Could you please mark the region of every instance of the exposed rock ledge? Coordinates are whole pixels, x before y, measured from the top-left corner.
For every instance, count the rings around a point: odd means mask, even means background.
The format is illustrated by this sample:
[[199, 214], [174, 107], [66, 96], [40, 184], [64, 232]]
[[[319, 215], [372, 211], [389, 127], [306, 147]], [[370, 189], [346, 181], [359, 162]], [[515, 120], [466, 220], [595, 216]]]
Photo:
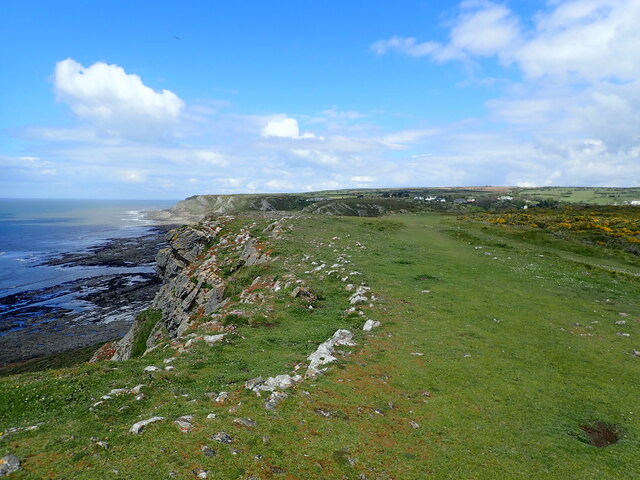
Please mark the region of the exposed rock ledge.
[[[256, 224], [248, 225], [237, 233], [225, 233], [223, 226], [232, 217], [225, 217], [218, 220], [194, 225], [187, 225], [167, 232], [168, 247], [159, 251], [156, 260], [156, 267], [162, 282], [162, 286], [156, 295], [151, 308], [162, 311], [162, 320], [155, 326], [146, 342], [148, 349], [153, 349], [165, 331], [171, 340], [180, 337], [188, 327], [193, 317], [211, 315], [224, 304], [224, 293], [227, 285], [223, 273], [227, 276], [240, 268], [264, 263], [270, 260], [269, 254], [263, 251], [263, 246], [249, 233], [249, 229]], [[99, 359], [125, 360], [131, 357], [133, 345], [142, 328], [138, 318], [124, 338], [114, 344], [108, 344], [95, 354], [94, 360]], [[264, 233], [275, 236], [281, 232], [278, 220], [265, 228]]]

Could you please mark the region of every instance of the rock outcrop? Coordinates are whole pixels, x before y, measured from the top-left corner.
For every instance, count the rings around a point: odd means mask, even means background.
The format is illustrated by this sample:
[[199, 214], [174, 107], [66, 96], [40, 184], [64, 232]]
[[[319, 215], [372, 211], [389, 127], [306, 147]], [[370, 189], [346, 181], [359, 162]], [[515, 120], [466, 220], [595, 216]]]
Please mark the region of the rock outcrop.
[[222, 228], [220, 224], [215, 222], [210, 224], [200, 224], [196, 226], [185, 226], [169, 232], [168, 237], [169, 247], [161, 250], [157, 258], [157, 269], [163, 283], [151, 307], [162, 311], [164, 325], [170, 337], [174, 338], [182, 334], [188, 325], [195, 308], [201, 306], [205, 307], [205, 315], [215, 311], [223, 299], [225, 283], [218, 273], [214, 257], [196, 269], [193, 263], [204, 250], [215, 241]]
[[[225, 228], [226, 223], [234, 217], [222, 217], [217, 220], [213, 220], [194, 225], [187, 225], [167, 232], [168, 247], [158, 251], [156, 269], [163, 283], [150, 308], [161, 311], [162, 319], [151, 330], [143, 328], [143, 319], [138, 318], [125, 336], [120, 341], [107, 344], [94, 355], [93, 361], [105, 359], [125, 360], [131, 357], [134, 346], [142, 334], [147, 338], [142, 339], [148, 351], [152, 350], [163, 340], [177, 339], [182, 336], [194, 319], [201, 319], [213, 316], [226, 303], [225, 294], [228, 278], [241, 268], [267, 263], [271, 259], [260, 241], [250, 234], [250, 228], [255, 227], [256, 223], [250, 223], [238, 231]], [[185, 348], [200, 340], [212, 345], [222, 340], [223, 334], [192, 338]], [[262, 233], [274, 237], [283, 233], [279, 222], [275, 221], [267, 226]]]

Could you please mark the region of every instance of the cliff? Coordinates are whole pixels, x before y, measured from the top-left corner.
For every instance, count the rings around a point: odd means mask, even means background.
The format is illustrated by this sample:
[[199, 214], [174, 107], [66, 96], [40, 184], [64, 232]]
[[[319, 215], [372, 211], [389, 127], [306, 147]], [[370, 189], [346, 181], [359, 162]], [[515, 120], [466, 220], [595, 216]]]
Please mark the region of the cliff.
[[[264, 240], [260, 240], [251, 234], [251, 229], [256, 227], [256, 222], [249, 221], [237, 229], [228, 227], [235, 221], [234, 217], [225, 217], [218, 220], [183, 226], [167, 233], [168, 247], [159, 251], [156, 260], [156, 268], [162, 284], [150, 308], [161, 312], [161, 318], [150, 331], [141, 327], [146, 318], [138, 318], [124, 338], [114, 344], [108, 344], [97, 353], [94, 359], [126, 360], [132, 356], [133, 345], [141, 335], [145, 335], [144, 341], [148, 350], [152, 350], [160, 340], [180, 338], [193, 320], [209, 318], [229, 301], [225, 298], [228, 282], [234, 280], [238, 273], [250, 267], [270, 261], [269, 253], [265, 251]], [[262, 239], [277, 236], [281, 231], [280, 220], [275, 220], [260, 231]]]

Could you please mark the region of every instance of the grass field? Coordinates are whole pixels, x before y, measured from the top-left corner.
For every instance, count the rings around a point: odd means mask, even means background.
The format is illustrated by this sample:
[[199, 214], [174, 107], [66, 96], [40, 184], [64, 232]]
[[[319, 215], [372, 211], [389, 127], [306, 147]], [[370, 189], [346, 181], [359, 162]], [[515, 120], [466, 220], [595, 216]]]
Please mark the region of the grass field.
[[[623, 251], [608, 253], [600, 246], [576, 245], [561, 238], [522, 234], [522, 227], [472, 221], [435, 213], [398, 215], [379, 219], [309, 216], [285, 221], [293, 228], [272, 246], [279, 258], [257, 273], [276, 278], [291, 273], [305, 282], [318, 298], [312, 310], [283, 291], [266, 310], [253, 313], [268, 317], [261, 327], [243, 325], [214, 347], [201, 343], [189, 352], [178, 356], [172, 348], [158, 349], [146, 357], [119, 363], [105, 362], [9, 376], [0, 379], [0, 457], [11, 452], [23, 460], [23, 469], [10, 478], [103, 479], [191, 479], [204, 470], [214, 479], [429, 479], [640, 479], [640, 412], [636, 398], [640, 389], [640, 359], [631, 353], [640, 349], [640, 262], [637, 256]], [[314, 265], [333, 263], [339, 255], [350, 255], [353, 283], [367, 282], [378, 299], [364, 309], [368, 317], [383, 323], [370, 334], [357, 333], [356, 342], [325, 375], [288, 390], [289, 397], [273, 411], [263, 409], [264, 399], [242, 388], [246, 379], [289, 372], [338, 328], [359, 329], [363, 322], [357, 315], [346, 315], [349, 293], [340, 279], [314, 270]], [[592, 445], [586, 431], [600, 422], [607, 425], [619, 440], [603, 449]], [[113, 388], [131, 387], [144, 383], [142, 400], [126, 393], [89, 408]], [[151, 425], [140, 436], [127, 433], [131, 424], [156, 415], [167, 419]], [[194, 430], [184, 434], [172, 422], [181, 415], [193, 415]], [[163, 359], [176, 356], [174, 370], [143, 374], [146, 365], [164, 366]], [[210, 436], [224, 430], [234, 439], [230, 446], [213, 441]], [[216, 405], [205, 393], [230, 391], [227, 402]], [[237, 417], [254, 419], [256, 427], [248, 428], [232, 423]], [[35, 426], [36, 430], [6, 433], [10, 428]]]
[[640, 188], [609, 188], [601, 187], [597, 188], [591, 187], [547, 187], [545, 188], [537, 188], [517, 190], [518, 196], [525, 198], [534, 198], [540, 200], [546, 199], [569, 203], [573, 203], [599, 205], [622, 205], [633, 200], [640, 200]]

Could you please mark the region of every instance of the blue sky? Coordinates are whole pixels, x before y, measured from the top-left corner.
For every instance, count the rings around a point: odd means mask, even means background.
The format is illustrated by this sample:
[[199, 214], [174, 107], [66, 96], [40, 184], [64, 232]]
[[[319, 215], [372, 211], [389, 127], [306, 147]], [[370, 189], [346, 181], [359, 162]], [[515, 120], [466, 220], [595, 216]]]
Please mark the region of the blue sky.
[[640, 4], [631, 0], [468, 1], [456, 2], [419, 1], [281, 2], [127, 1], [94, 2], [5, 1], [0, 19], [0, 56], [6, 73], [0, 77], [0, 196], [96, 198], [182, 198], [192, 194], [295, 191], [356, 187], [477, 185], [640, 185], [640, 29]]

